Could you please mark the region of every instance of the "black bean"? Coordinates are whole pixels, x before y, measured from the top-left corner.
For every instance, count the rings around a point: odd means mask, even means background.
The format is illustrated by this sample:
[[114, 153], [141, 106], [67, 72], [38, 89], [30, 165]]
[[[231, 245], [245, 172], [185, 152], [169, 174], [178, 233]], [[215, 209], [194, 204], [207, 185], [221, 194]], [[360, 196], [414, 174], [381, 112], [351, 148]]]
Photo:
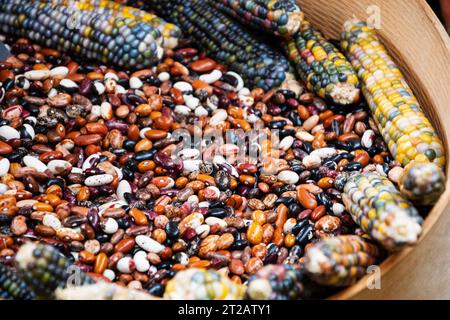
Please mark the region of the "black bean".
[[152, 160], [154, 156], [158, 151], [157, 149], [151, 149], [153, 150], [146, 151], [142, 151], [135, 153], [134, 158], [135, 160], [139, 162], [145, 160]]
[[361, 163], [357, 162], [350, 162], [344, 166], [344, 170], [347, 171], [358, 171], [362, 169], [363, 167]]
[[240, 240], [236, 240], [230, 248], [232, 250], [243, 250], [248, 244], [247, 240], [242, 239]]
[[178, 223], [175, 221], [169, 221], [166, 225], [165, 229], [166, 233], [169, 238], [176, 238], [179, 236], [179, 232]]
[[328, 195], [324, 192], [321, 193], [317, 195], [317, 200], [319, 204], [323, 205], [329, 210], [331, 210], [333, 204]]
[[278, 246], [274, 244], [270, 244], [267, 248], [268, 248], [267, 253], [264, 259], [264, 264], [272, 264], [276, 262], [278, 255], [279, 248]]
[[12, 216], [5, 214], [0, 214], [0, 226], [7, 225], [9, 225], [10, 224], [12, 220]]
[[109, 241], [110, 236], [107, 234], [101, 233], [97, 233], [95, 239], [101, 243], [105, 243]]
[[306, 219], [297, 223], [291, 230], [292, 234], [297, 235], [303, 228], [309, 224], [309, 221]]
[[231, 215], [231, 211], [226, 208], [209, 208], [208, 211], [207, 215], [212, 217], [223, 218], [224, 218]]
[[303, 247], [304, 246], [312, 239], [313, 235], [313, 231], [314, 227], [312, 225], [308, 224], [308, 225], [301, 229], [297, 236], [296, 235], [296, 240], [297, 244]]
[[164, 291], [165, 290], [164, 286], [158, 283], [156, 283], [151, 285], [150, 285], [148, 289], [147, 290], [149, 294], [159, 297], [163, 297]]

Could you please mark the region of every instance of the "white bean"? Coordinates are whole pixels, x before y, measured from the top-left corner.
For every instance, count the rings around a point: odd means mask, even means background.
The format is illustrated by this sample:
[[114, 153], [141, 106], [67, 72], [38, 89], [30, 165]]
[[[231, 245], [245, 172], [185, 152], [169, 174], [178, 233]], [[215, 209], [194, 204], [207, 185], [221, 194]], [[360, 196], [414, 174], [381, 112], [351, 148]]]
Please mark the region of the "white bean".
[[50, 76], [53, 77], [60, 77], [64, 78], [68, 75], [69, 71], [69, 70], [67, 67], [63, 66], [58, 66], [60, 67], [56, 67], [50, 70]]
[[315, 150], [310, 153], [310, 156], [316, 156], [322, 159], [334, 156], [335, 154], [336, 156], [337, 150], [334, 148], [321, 148]]
[[143, 82], [137, 77], [131, 77], [129, 81], [129, 85], [131, 89], [138, 89], [142, 87], [143, 86]]
[[117, 195], [118, 199], [126, 202], [125, 197], [124, 198], [125, 193], [132, 193], [132, 190], [130, 185], [128, 181], [124, 180], [123, 180], [119, 182], [117, 189]]
[[20, 139], [20, 135], [19, 131], [12, 127], [7, 125], [5, 125], [0, 127], [0, 137], [2, 137], [6, 140], [15, 139]]
[[150, 266], [150, 264], [147, 258], [147, 253], [144, 251], [138, 251], [133, 257], [134, 263], [135, 261], [136, 270], [139, 272], [146, 272], [149, 270]]
[[161, 82], [168, 81], [170, 78], [170, 74], [167, 72], [161, 72], [158, 76], [158, 78]]
[[137, 244], [143, 249], [147, 251], [147, 252], [158, 253], [162, 251], [165, 247], [155, 240], [145, 235], [138, 235], [135, 239]]
[[193, 91], [193, 88], [191, 84], [187, 82], [183, 81], [179, 81], [174, 84], [173, 87], [179, 90], [184, 93], [184, 92], [188, 92]]
[[45, 172], [48, 168], [44, 163], [37, 158], [28, 155], [23, 158], [23, 160], [24, 164], [28, 167], [34, 168], [39, 172]]
[[204, 74], [199, 77], [199, 80], [204, 82], [208, 84], [211, 84], [217, 81], [222, 77], [222, 73], [221, 71], [216, 69], [217, 70], [213, 70], [211, 73], [207, 74]]
[[104, 273], [103, 271], [103, 276], [104, 276], [109, 279], [109, 280], [114, 281], [114, 280], [116, 276], [114, 271], [110, 269], [105, 269]]
[[8, 173], [10, 168], [10, 161], [6, 158], [4, 158], [0, 160], [0, 177], [2, 177]]
[[29, 80], [35, 80], [33, 81], [43, 80], [47, 79], [50, 75], [50, 70], [44, 69], [40, 69], [42, 70], [33, 70], [25, 72], [24, 76]]
[[55, 215], [51, 214], [45, 214], [42, 221], [43, 225], [53, 228], [55, 230], [57, 230], [61, 228], [62, 226], [60, 221]]
[[118, 268], [116, 269], [122, 273], [126, 273], [127, 274], [132, 273], [135, 269], [135, 264], [134, 260], [130, 257], [123, 257], [123, 258], [119, 260], [116, 267]]
[[285, 171], [281, 171], [277, 176], [279, 182], [280, 181], [287, 184], [294, 184], [298, 182], [299, 180], [299, 176], [296, 172], [288, 170], [283, 170]]
[[86, 186], [94, 187], [97, 186], [102, 186], [108, 184], [112, 182], [114, 178], [112, 175], [108, 174], [99, 174], [101, 175], [96, 175], [86, 178], [85, 182], [84, 182]]
[[217, 109], [217, 110], [210, 119], [209, 122], [209, 123], [211, 126], [215, 126], [224, 121], [227, 119], [228, 115], [227, 111], [223, 109]]
[[108, 218], [100, 222], [100, 224], [102, 229], [106, 234], [113, 234], [117, 231], [119, 227], [117, 222], [115, 219], [111, 218]]
[[56, 160], [52, 160], [47, 164], [48, 168], [52, 173], [57, 175], [62, 173], [65, 172], [70, 172], [72, 168], [72, 166], [70, 162], [64, 160], [54, 159]]

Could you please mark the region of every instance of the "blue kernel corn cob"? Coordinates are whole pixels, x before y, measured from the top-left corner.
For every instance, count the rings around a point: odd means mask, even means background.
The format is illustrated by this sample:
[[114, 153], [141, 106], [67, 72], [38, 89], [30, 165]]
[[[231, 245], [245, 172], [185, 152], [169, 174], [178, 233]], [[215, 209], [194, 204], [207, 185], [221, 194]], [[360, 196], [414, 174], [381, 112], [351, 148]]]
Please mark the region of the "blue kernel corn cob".
[[65, 288], [70, 285], [74, 285], [79, 286], [87, 284], [93, 284], [94, 280], [80, 270], [75, 270], [75, 267], [70, 269], [71, 263], [56, 249], [49, 245], [31, 243], [27, 243], [20, 248], [16, 256], [16, 262], [20, 273], [25, 282], [34, 290], [40, 299], [47, 299], [54, 298], [56, 288]]
[[[145, 11], [108, 0], [61, 0], [59, 5], [72, 6], [83, 12], [95, 11], [97, 13], [109, 17], [119, 17], [131, 19], [144, 22], [149, 24], [160, 31], [163, 38], [162, 47], [165, 49], [172, 49], [176, 47], [182, 35], [180, 29], [173, 24], [165, 21], [161, 18], [155, 15]], [[52, 0], [45, 0], [46, 3]]]
[[49, 47], [87, 59], [93, 59], [106, 64], [111, 64], [127, 68], [142, 68], [154, 65], [162, 58], [163, 52], [162, 44], [163, 39], [160, 31], [149, 23], [132, 18], [124, 17], [105, 16], [94, 11], [84, 10], [79, 10], [74, 6], [65, 6], [49, 2], [18, 0], [5, 0], [0, 3], [0, 32], [20, 37], [26, 37], [39, 44]]
[[342, 198], [347, 210], [361, 229], [382, 245], [386, 249], [390, 251], [396, 251], [407, 245], [411, 245], [417, 242], [419, 236], [422, 230], [421, 225], [423, 221], [415, 208], [408, 200], [404, 199], [393, 183], [388, 179], [372, 172], [367, 172], [363, 173], [356, 173], [350, 176], [344, 188]]
[[353, 104], [358, 102], [360, 98], [360, 86], [358, 78], [350, 63], [345, 57], [333, 44], [326, 40], [320, 32], [306, 20], [302, 20], [300, 31], [291, 38], [286, 40], [284, 45], [289, 58], [296, 68], [297, 72], [302, 80], [310, 91], [314, 92], [319, 96], [338, 104], [345, 105]]
[[304, 268], [307, 276], [319, 284], [327, 286], [339, 287], [348, 286], [353, 284], [367, 273], [367, 268], [376, 263], [380, 255], [380, 251], [377, 246], [370, 243], [360, 236], [352, 235], [345, 235], [324, 239], [316, 243], [306, 251], [303, 262]]
[[299, 30], [304, 14], [301, 8], [295, 0], [218, 0], [213, 2], [216, 7], [226, 14], [238, 20], [244, 24], [249, 24], [253, 27], [259, 30], [263, 29], [272, 34], [287, 37], [296, 34]]
[[400, 191], [413, 202], [418, 205], [433, 205], [445, 189], [445, 179], [443, 171], [445, 164], [445, 151], [442, 141], [422, 110], [417, 100], [398, 67], [379, 40], [374, 29], [369, 28], [364, 21], [350, 20], [344, 27], [345, 31], [341, 34], [341, 46], [356, 70], [362, 83], [362, 91], [368, 103], [380, 131], [391, 153], [405, 168], [399, 182]]
[[280, 86], [290, 76], [291, 68], [288, 60], [281, 54], [262, 42], [239, 24], [213, 7], [210, 1], [202, 0], [183, 1], [179, 0], [168, 1], [162, 0], [147, 0], [148, 4], [160, 15], [179, 26], [187, 36], [194, 40], [198, 46], [210, 56], [241, 75], [249, 87], [259, 87], [265, 90]]
[[15, 271], [8, 267], [0, 263], [0, 299], [30, 300], [36, 299], [36, 296], [32, 289], [19, 277]]

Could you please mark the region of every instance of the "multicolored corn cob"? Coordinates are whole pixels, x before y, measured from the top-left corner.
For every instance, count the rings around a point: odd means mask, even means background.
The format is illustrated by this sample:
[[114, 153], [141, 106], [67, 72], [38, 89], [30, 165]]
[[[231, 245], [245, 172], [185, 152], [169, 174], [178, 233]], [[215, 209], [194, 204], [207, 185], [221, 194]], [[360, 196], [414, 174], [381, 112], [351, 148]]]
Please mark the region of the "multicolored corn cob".
[[7, 299], [32, 300], [36, 298], [35, 294], [24, 281], [19, 278], [16, 272], [15, 272], [10, 268], [0, 263], [0, 298]]
[[65, 288], [70, 285], [79, 286], [95, 282], [75, 266], [71, 267], [71, 263], [56, 249], [49, 245], [31, 243], [27, 243], [20, 248], [16, 256], [16, 261], [20, 272], [24, 280], [36, 293], [42, 299], [53, 298], [56, 288]]
[[373, 172], [366, 172], [364, 173], [356, 173], [350, 176], [344, 188], [342, 198], [347, 210], [352, 216], [355, 222], [367, 233], [375, 240], [388, 250], [393, 251], [400, 249], [404, 246], [415, 244], [421, 232], [421, 225], [423, 221], [415, 208], [409, 201], [404, 199], [393, 183], [387, 178], [379, 175]]
[[302, 10], [295, 0], [218, 0], [213, 2], [218, 9], [227, 14], [235, 18], [245, 24], [249, 24], [258, 29], [262, 28], [273, 34], [288, 37], [297, 33], [304, 18], [304, 14]]
[[213, 7], [208, 0], [195, 0], [189, 1], [175, 0], [171, 1], [159, 0], [148, 0], [149, 4], [154, 8], [158, 14], [181, 27], [185, 34], [195, 40], [197, 45], [210, 56], [241, 75], [249, 86], [262, 88], [266, 90], [280, 86], [288, 78], [291, 67], [288, 60], [281, 54], [259, 40], [236, 22]]
[[164, 295], [164, 299], [185, 300], [238, 300], [243, 299], [245, 293], [242, 286], [232, 282], [228, 277], [222, 275], [214, 270], [209, 270], [193, 268], [178, 272], [167, 284]]
[[352, 20], [346, 23], [341, 38], [341, 44], [362, 82], [362, 91], [367, 100], [379, 129], [394, 158], [406, 167], [399, 184], [402, 193], [415, 203], [421, 205], [430, 205], [436, 202], [445, 187], [445, 178], [442, 170], [445, 164], [445, 153], [442, 141], [422, 110], [417, 100], [397, 66], [377, 37], [375, 30], [368, 27], [364, 21]]
[[19, 0], [5, 0], [0, 3], [0, 32], [20, 37], [26, 37], [35, 42], [45, 46], [54, 48], [64, 52], [71, 53], [86, 59], [94, 59], [106, 64], [112, 64], [127, 68], [142, 68], [154, 65], [162, 58], [163, 52], [162, 45], [163, 39], [159, 30], [146, 22], [126, 17], [105, 16], [94, 11], [85, 10], [81, 11], [72, 6], [68, 7], [56, 4], [37, 1]]
[[285, 45], [289, 58], [294, 64], [300, 77], [305, 83], [308, 89], [314, 92], [321, 97], [342, 105], [354, 104], [358, 102], [360, 98], [360, 87], [358, 78], [351, 65], [340, 51], [332, 44], [324, 38], [320, 32], [316, 29], [308, 21], [304, 20], [301, 24], [300, 31], [290, 39], [286, 41]]
[[97, 282], [99, 283], [77, 287], [61, 288], [57, 288], [55, 294], [56, 299], [61, 300], [154, 300], [155, 297], [142, 291], [122, 287], [116, 284], [103, 282]]
[[268, 265], [259, 270], [258, 272], [250, 276], [248, 280], [247, 295], [251, 300], [295, 300], [301, 298], [303, 291], [303, 286], [302, 282], [303, 274], [299, 268], [291, 265], [283, 264], [279, 265]]
[[360, 278], [367, 274], [367, 268], [376, 263], [381, 253], [378, 248], [361, 237], [353, 235], [345, 235], [336, 237], [324, 239], [315, 244], [306, 251], [304, 259], [304, 265], [306, 273], [312, 280], [322, 285], [338, 287], [348, 286], [354, 283]]
[[434, 163], [430, 163], [427, 161], [422, 161], [416, 160], [409, 163], [405, 168], [399, 180], [399, 186], [400, 192], [414, 203], [419, 205], [430, 206], [436, 202], [445, 189], [445, 177], [442, 168]]
[[[85, 12], [92, 12], [92, 11], [105, 17], [118, 17], [131, 19], [137, 21], [141, 21], [149, 24], [160, 31], [163, 38], [162, 47], [166, 49], [172, 49], [176, 47], [182, 35], [181, 30], [173, 24], [167, 22], [155, 15], [132, 7], [119, 4], [119, 3], [107, 0], [60, 0], [58, 3], [59, 6], [63, 6], [75, 8], [83, 14]], [[50, 2], [53, 0], [39, 0], [42, 2]]]

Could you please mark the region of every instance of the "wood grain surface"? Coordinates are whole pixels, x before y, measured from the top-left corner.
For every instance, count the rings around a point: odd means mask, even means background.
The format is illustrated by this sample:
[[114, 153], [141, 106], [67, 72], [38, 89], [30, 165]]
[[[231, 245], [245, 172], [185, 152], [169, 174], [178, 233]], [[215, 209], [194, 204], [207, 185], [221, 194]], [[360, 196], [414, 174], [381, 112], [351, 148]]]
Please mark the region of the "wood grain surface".
[[[424, 0], [298, 0], [306, 13], [306, 17], [328, 37], [338, 39], [343, 23], [348, 19], [355, 17], [366, 20], [374, 5], [379, 8], [381, 22], [378, 34], [403, 72], [424, 110], [444, 141], [448, 160], [450, 145], [450, 40], [445, 30], [431, 9]], [[364, 277], [357, 284], [332, 297], [336, 299], [450, 299], [450, 179], [447, 178], [446, 191], [431, 211], [425, 222], [422, 237], [416, 246], [407, 248], [385, 260], [381, 266], [381, 289], [368, 290], [366, 283], [369, 279]], [[447, 164], [447, 177], [450, 172]]]

